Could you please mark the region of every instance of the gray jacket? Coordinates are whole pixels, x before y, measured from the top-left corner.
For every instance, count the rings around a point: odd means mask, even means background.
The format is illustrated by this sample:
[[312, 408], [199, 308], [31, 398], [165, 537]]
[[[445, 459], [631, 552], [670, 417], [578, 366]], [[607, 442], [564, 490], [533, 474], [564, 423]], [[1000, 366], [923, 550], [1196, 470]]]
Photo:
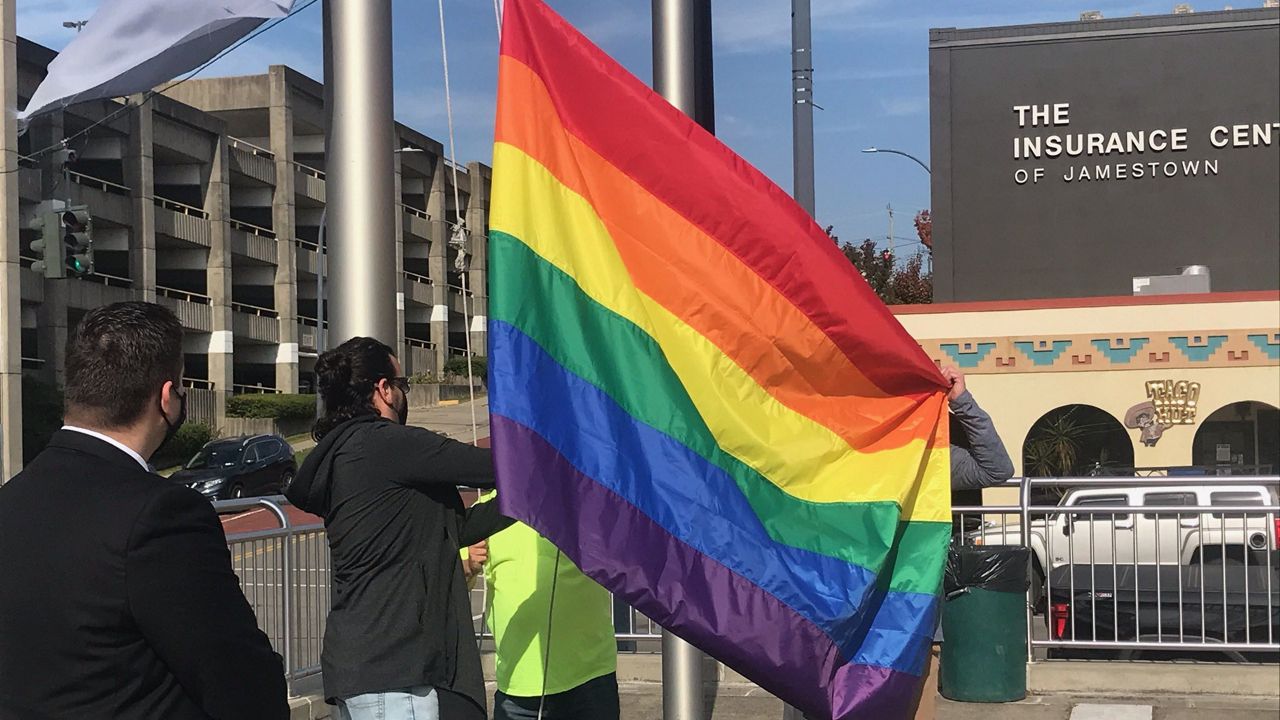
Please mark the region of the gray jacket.
[[971, 394], [967, 390], [950, 402], [951, 418], [951, 489], [956, 490], [974, 490], [1002, 483], [1013, 476], [1014, 469], [1010, 457], [996, 431], [989, 415], [979, 407]]

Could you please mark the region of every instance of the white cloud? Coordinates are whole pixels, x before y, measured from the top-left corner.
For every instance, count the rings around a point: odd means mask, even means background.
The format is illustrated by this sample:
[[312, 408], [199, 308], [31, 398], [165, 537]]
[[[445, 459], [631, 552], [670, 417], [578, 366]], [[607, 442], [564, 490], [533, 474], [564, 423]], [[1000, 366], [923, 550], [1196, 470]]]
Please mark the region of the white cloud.
[[901, 67], [881, 68], [871, 68], [867, 69], [846, 67], [840, 67], [828, 73], [819, 68], [815, 77], [816, 82], [829, 81], [849, 81], [862, 82], [888, 80], [896, 80], [927, 76], [928, 68], [921, 66], [905, 66]]
[[[405, 92], [403, 88], [395, 96], [395, 107], [397, 119], [420, 130], [438, 126], [447, 129], [447, 115], [444, 91], [440, 86], [414, 88], [412, 93]], [[492, 93], [452, 88], [452, 109], [455, 128], [467, 125], [493, 125], [496, 99]]]
[[579, 30], [597, 45], [603, 46], [615, 40], [633, 38], [639, 33], [649, 34], [651, 30], [651, 21], [647, 4], [643, 6], [630, 5], [618, 7], [611, 7], [609, 12], [596, 14], [578, 26]]
[[206, 78], [228, 76], [254, 75], [266, 73], [270, 65], [285, 65], [318, 81], [323, 77], [322, 51], [320, 47], [309, 48], [274, 45], [268, 42], [253, 41], [231, 52], [207, 68], [200, 72], [199, 77]]
[[[785, 0], [734, 0], [713, 4], [713, 33], [718, 49], [730, 52], [752, 52], [791, 47], [791, 22], [790, 3]], [[820, 0], [812, 4], [811, 15], [815, 34], [834, 20], [857, 17], [877, 3], [873, 0]]]
[[881, 109], [884, 115], [892, 117], [898, 117], [916, 115], [927, 112], [929, 105], [927, 97], [899, 97], [897, 98], [889, 98], [880, 100]]

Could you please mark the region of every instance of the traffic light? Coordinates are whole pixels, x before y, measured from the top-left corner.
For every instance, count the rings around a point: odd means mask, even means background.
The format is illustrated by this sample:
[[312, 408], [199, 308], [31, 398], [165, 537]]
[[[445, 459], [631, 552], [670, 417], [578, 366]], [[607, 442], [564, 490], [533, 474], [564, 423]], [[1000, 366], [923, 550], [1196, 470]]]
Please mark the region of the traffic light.
[[52, 279], [62, 278], [66, 277], [65, 257], [66, 247], [61, 236], [61, 228], [60, 211], [45, 211], [36, 216], [31, 223], [31, 228], [40, 231], [41, 236], [30, 244], [37, 258], [31, 267], [35, 272]]
[[32, 242], [31, 247], [37, 258], [31, 269], [51, 279], [88, 276], [94, 272], [92, 220], [87, 206], [75, 206], [66, 208], [41, 212], [32, 222], [31, 227], [41, 233], [40, 237]]
[[92, 274], [94, 270], [93, 238], [92, 233], [92, 219], [87, 206], [74, 206], [61, 211], [59, 215], [65, 249], [65, 263], [66, 273], [75, 277], [81, 277]]

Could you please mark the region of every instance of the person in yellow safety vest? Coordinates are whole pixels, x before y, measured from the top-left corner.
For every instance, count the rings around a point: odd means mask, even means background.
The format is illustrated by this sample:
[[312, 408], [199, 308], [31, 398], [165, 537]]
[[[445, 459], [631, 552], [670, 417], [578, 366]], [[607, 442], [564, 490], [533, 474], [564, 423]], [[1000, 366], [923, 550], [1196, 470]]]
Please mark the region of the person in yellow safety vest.
[[[485, 570], [488, 602], [485, 620], [495, 639], [497, 691], [494, 698], [494, 720], [618, 720], [620, 713], [616, 673], [617, 657], [610, 593], [586, 576], [550, 542], [521, 522], [489, 537]], [[473, 547], [470, 560], [477, 560], [479, 555]]]

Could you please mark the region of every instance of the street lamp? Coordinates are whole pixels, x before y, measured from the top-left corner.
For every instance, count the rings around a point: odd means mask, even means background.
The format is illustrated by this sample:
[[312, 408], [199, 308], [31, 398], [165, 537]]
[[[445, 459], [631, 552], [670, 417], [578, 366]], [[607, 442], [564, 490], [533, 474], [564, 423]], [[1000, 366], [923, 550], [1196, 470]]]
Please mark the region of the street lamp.
[[914, 156], [902, 151], [891, 149], [877, 148], [873, 146], [864, 149], [860, 152], [867, 153], [888, 153], [900, 155], [909, 158], [921, 166], [927, 173], [931, 174], [930, 168], [923, 162]]
[[77, 21], [64, 21], [62, 24], [63, 27], [69, 29], [75, 29], [78, 33], [82, 30], [84, 26], [88, 24], [89, 20], [79, 20]]

